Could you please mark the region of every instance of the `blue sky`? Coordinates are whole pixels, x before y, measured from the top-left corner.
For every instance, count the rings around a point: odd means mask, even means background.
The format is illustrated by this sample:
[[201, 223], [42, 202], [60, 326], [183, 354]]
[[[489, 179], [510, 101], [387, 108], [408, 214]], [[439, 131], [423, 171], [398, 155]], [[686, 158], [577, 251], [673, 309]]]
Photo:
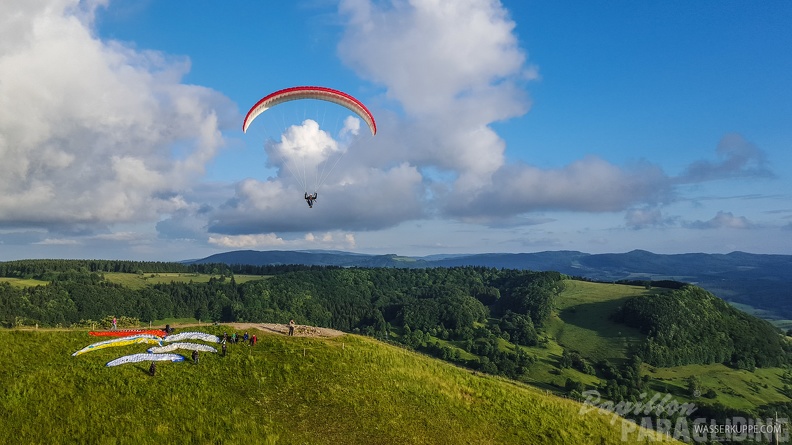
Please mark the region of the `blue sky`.
[[[325, 249], [409, 255], [576, 250], [593, 253], [643, 249], [661, 253], [746, 251], [789, 254], [792, 249], [792, 52], [792, 3], [784, 1], [615, 2], [491, 0], [309, 0], [298, 2], [193, 1], [189, 2], [113, 0], [11, 0], [0, 5], [0, 244], [0, 260], [28, 258], [111, 258], [176, 261], [236, 249]], [[240, 126], [248, 108], [272, 91], [298, 85], [319, 85], [345, 91], [365, 103], [378, 120], [378, 135], [341, 136], [347, 109], [319, 101], [292, 102], [266, 111], [244, 135]], [[286, 165], [313, 170], [292, 157], [296, 141], [308, 158], [334, 165], [311, 210], [302, 199], [305, 190]]]

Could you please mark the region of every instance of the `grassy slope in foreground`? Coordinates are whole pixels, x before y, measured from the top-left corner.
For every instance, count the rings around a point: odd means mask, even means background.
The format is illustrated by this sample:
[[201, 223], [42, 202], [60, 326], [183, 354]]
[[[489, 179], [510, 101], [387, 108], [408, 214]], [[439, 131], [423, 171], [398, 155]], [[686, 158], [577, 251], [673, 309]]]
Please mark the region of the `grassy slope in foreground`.
[[0, 356], [0, 411], [6, 413], [0, 443], [124, 443], [147, 444], [178, 443], [365, 443], [369, 444], [422, 443], [562, 444], [567, 443], [617, 444], [637, 442], [634, 434], [623, 441], [621, 423], [594, 411], [579, 415], [580, 404], [490, 376], [478, 376], [451, 365], [362, 337], [348, 335], [333, 339], [291, 338], [257, 332], [260, 339], [258, 346], [230, 345], [228, 357], [203, 353], [199, 363], [160, 363], [156, 377], [147, 376], [148, 362], [108, 368], [103, 364], [122, 355], [145, 351], [142, 345], [103, 349], [73, 358], [70, 354], [92, 342], [86, 331], [30, 331], [2, 330]]

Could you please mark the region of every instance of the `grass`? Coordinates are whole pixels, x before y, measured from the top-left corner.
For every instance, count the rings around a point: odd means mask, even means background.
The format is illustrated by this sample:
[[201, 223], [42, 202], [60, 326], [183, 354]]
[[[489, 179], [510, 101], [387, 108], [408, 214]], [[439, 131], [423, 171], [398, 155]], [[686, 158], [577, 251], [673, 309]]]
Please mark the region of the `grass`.
[[[0, 351], [0, 409], [5, 415], [0, 443], [91, 443], [102, 444], [221, 443], [380, 444], [409, 443], [555, 444], [576, 443], [614, 444], [642, 442], [633, 434], [623, 441], [621, 425], [594, 410], [580, 415], [580, 404], [508, 380], [476, 374], [427, 357], [363, 337], [349, 335], [331, 339], [291, 338], [254, 331], [260, 338], [258, 346], [230, 345], [228, 357], [203, 353], [199, 363], [160, 363], [156, 377], [147, 376], [148, 363], [106, 368], [104, 363], [123, 354], [142, 352], [143, 346], [102, 349], [73, 358], [70, 353], [92, 342], [85, 331], [30, 331], [2, 330], [0, 338], [4, 346]], [[200, 330], [218, 333], [231, 328], [220, 326]]]
[[[167, 284], [173, 282], [182, 282], [187, 283], [191, 281], [198, 283], [206, 283], [212, 278], [221, 278], [217, 275], [192, 273], [152, 273], [142, 274], [111, 272], [104, 272], [105, 280], [134, 289], [139, 289], [150, 285], [159, 284]], [[251, 275], [234, 275], [234, 280], [238, 283], [243, 283], [249, 281], [266, 279], [271, 276]]]
[[611, 313], [628, 298], [651, 292], [643, 287], [612, 284], [595, 283], [582, 281], [565, 280], [565, 287], [557, 302], [558, 311], [548, 323], [547, 332], [555, 342], [569, 349], [577, 350], [584, 356], [594, 361], [605, 359], [619, 364], [626, 357], [629, 346], [644, 337], [637, 330], [609, 320]]
[[[679, 398], [687, 398], [686, 379], [692, 376], [696, 376], [701, 384], [703, 394], [709, 389], [715, 390], [717, 397], [713, 399], [702, 398], [697, 401], [705, 403], [718, 402], [726, 406], [742, 410], [753, 410], [756, 406], [778, 402], [787, 402], [791, 399], [778, 392], [784, 385], [782, 378], [783, 370], [776, 368], [757, 368], [754, 372], [733, 369], [721, 364], [690, 365], [667, 368], [657, 368], [645, 366], [644, 372], [651, 377], [654, 389], [664, 392], [670, 392]], [[696, 404], [697, 400], [688, 399]]]
[[12, 286], [20, 288], [42, 286], [49, 284], [49, 282], [41, 280], [33, 279], [26, 279], [6, 277], [0, 277], [0, 282], [8, 282]]

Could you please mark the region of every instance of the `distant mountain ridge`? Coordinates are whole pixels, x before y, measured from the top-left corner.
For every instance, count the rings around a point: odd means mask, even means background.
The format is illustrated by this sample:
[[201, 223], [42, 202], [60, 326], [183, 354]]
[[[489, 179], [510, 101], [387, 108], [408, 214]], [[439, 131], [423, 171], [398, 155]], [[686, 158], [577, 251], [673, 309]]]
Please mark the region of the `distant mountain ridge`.
[[461, 255], [434, 255], [423, 257], [400, 256], [395, 254], [375, 255], [336, 251], [265, 251], [243, 250], [217, 254], [198, 260], [185, 261], [199, 264], [212, 263], [262, 265], [291, 264], [349, 267], [407, 267], [411, 268], [475, 266], [543, 271], [550, 270], [598, 281], [639, 280], [676, 280], [695, 284], [728, 301], [749, 305], [772, 313], [759, 315], [772, 320], [792, 319], [792, 255], [754, 254], [736, 251], [726, 254], [689, 253], [681, 254], [656, 254], [641, 249], [623, 253], [591, 254], [575, 251], [548, 251], [529, 253], [496, 253]]

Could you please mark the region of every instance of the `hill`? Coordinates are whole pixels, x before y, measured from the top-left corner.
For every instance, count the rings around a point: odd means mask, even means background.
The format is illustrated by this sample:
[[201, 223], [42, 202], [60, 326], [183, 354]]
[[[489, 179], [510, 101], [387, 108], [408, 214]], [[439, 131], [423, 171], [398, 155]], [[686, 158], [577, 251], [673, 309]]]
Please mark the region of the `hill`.
[[[776, 366], [786, 364], [788, 338], [765, 322], [743, 314], [700, 288], [673, 283], [654, 283], [665, 287], [571, 280], [557, 272], [535, 272], [477, 267], [412, 269], [402, 268], [278, 267], [274, 274], [236, 281], [237, 276], [219, 264], [210, 265], [205, 269], [221, 272], [220, 276], [197, 273], [99, 273], [77, 272], [72, 264], [50, 264], [62, 272], [41, 272], [52, 280], [47, 285], [19, 288], [0, 282], [0, 318], [5, 326], [78, 326], [107, 325], [113, 314], [121, 315], [119, 326], [128, 327], [152, 320], [154, 325], [175, 324], [174, 318], [240, 323], [283, 322], [293, 317], [302, 323], [364, 334], [402, 345], [482, 373], [498, 375], [583, 401], [586, 391], [597, 391], [604, 400], [622, 401], [665, 394], [686, 403], [695, 403], [703, 416], [721, 422], [733, 416], [758, 417], [769, 410], [787, 412], [792, 372]], [[144, 263], [131, 270], [149, 267]], [[47, 357], [54, 352], [38, 351]]]
[[611, 282], [623, 280], [675, 280], [695, 284], [732, 303], [739, 304], [742, 309], [774, 322], [785, 329], [792, 328], [792, 304], [792, 255], [774, 255], [734, 252], [727, 254], [712, 254], [696, 253], [667, 255], [638, 250], [625, 253], [591, 254], [575, 251], [553, 251], [529, 253], [498, 253], [467, 255], [435, 255], [424, 257], [407, 257], [395, 255], [370, 255], [332, 251], [255, 251], [248, 250], [222, 253], [187, 263], [202, 264], [211, 263], [264, 265], [277, 264], [293, 264], [350, 267], [407, 267], [411, 268], [473, 266], [542, 271], [556, 271], [569, 275], [600, 281]]
[[[85, 331], [66, 330], [37, 331], [1, 330], [0, 362], [7, 364], [0, 371], [0, 410], [5, 413], [0, 443], [125, 443], [148, 444], [177, 443], [300, 443], [323, 444], [354, 443], [381, 444], [529, 443], [536, 444], [588, 443], [605, 444], [644, 443], [643, 431], [630, 424], [623, 438], [621, 420], [611, 424], [611, 416], [591, 409], [581, 415], [581, 404], [503, 379], [477, 374], [425, 356], [367, 338], [350, 335], [333, 338], [295, 338], [254, 331], [260, 340], [256, 346], [230, 345], [228, 357], [204, 353], [198, 365], [189, 362], [160, 364], [156, 377], [147, 376], [148, 363], [106, 368], [104, 363], [121, 355], [140, 352], [141, 346], [99, 350], [75, 358], [69, 354], [91, 342]], [[229, 327], [213, 327], [216, 333]]]

